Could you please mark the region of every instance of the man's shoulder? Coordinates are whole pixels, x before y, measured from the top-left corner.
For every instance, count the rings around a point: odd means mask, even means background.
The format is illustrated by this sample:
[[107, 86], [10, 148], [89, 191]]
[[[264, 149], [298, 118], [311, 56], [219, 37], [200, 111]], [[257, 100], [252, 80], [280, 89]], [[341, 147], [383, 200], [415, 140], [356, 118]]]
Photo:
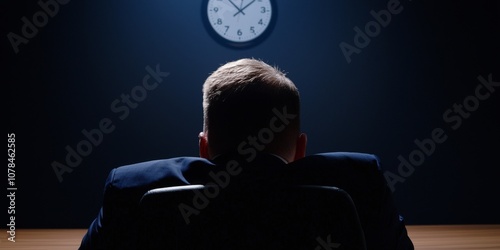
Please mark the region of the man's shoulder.
[[186, 172], [195, 171], [198, 169], [206, 169], [213, 165], [211, 162], [205, 159], [197, 157], [177, 157], [174, 158], [154, 160], [142, 162], [121, 166], [116, 168], [111, 171], [108, 177], [107, 184], [112, 185], [117, 188], [130, 188], [136, 186], [146, 186], [152, 184], [158, 183], [158, 185], [169, 185], [170, 183], [181, 184], [189, 184], [184, 175]]
[[381, 187], [385, 184], [383, 178], [380, 168], [378, 159], [375, 155], [362, 153], [342, 152], [333, 152], [329, 153], [324, 153], [307, 156], [294, 162], [290, 163], [292, 177], [299, 183], [319, 185], [332, 185], [343, 189], [349, 192], [356, 190], [365, 190], [366, 188]]
[[328, 152], [326, 153], [321, 153], [307, 156], [292, 163], [290, 165], [303, 166], [307, 166], [311, 167], [315, 166], [328, 167], [343, 167], [366, 168], [380, 170], [379, 158], [376, 155], [372, 154], [353, 152]]
[[174, 158], [160, 159], [141, 162], [125, 165], [115, 168], [116, 172], [122, 174], [127, 175], [133, 173], [137, 173], [148, 174], [147, 171], [172, 171], [185, 169], [193, 166], [198, 164], [205, 165], [209, 165], [212, 163], [204, 158], [196, 157], [176, 157]]

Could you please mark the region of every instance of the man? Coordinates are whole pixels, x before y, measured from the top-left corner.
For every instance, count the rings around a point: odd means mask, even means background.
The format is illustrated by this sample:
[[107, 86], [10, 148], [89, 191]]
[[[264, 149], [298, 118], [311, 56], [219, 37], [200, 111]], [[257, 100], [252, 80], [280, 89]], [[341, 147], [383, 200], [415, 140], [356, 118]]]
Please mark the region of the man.
[[[380, 171], [377, 158], [372, 155], [353, 153], [329, 153], [305, 156], [307, 138], [305, 134], [300, 132], [300, 100], [297, 88], [281, 71], [258, 60], [250, 59], [243, 59], [223, 65], [206, 79], [203, 88], [204, 129], [199, 135], [199, 148], [200, 158], [186, 157], [146, 162], [121, 167], [112, 170], [106, 182], [103, 205], [98, 216], [91, 225], [82, 242], [80, 249], [136, 249], [138, 229], [138, 205], [143, 194], [153, 188], [194, 184], [206, 184], [213, 181], [219, 171], [227, 171], [226, 179], [247, 176], [266, 178], [272, 176], [292, 184], [335, 186], [348, 192], [356, 205], [365, 236], [368, 249], [413, 249], [412, 241], [408, 238], [404, 224], [393, 203], [391, 194]], [[238, 164], [245, 165], [244, 175]]]

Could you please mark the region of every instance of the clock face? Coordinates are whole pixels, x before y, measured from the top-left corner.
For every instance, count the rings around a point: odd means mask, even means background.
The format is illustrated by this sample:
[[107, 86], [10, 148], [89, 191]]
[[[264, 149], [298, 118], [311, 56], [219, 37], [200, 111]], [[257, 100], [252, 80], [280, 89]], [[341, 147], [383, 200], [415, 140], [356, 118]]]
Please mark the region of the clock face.
[[273, 12], [275, 12], [275, 8], [273, 8], [272, 0], [208, 0], [206, 11], [207, 17], [207, 21], [209, 25], [217, 35], [227, 41], [229, 45], [242, 46], [250, 44], [254, 41], [261, 40], [265, 33], [269, 33], [270, 28], [273, 20]]

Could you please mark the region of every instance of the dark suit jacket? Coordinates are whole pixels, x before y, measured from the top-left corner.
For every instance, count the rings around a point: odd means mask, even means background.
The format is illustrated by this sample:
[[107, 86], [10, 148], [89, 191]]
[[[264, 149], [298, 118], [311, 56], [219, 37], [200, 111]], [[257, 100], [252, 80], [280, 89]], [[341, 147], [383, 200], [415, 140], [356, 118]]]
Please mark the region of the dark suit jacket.
[[[198, 157], [185, 157], [145, 162], [119, 167], [111, 171], [105, 185], [103, 205], [97, 217], [92, 223], [79, 249], [137, 249], [138, 221], [138, 205], [143, 194], [151, 189], [162, 187], [195, 184], [206, 184], [215, 181], [217, 173], [228, 172], [228, 164], [232, 167], [230, 172], [231, 184], [236, 183], [240, 185], [258, 185], [259, 181], [270, 180], [278, 180], [292, 184], [335, 186], [347, 191], [351, 196], [357, 209], [364, 232], [368, 249], [379, 249], [383, 250], [400, 249], [413, 249], [412, 243], [408, 236], [402, 218], [398, 213], [392, 199], [391, 193], [380, 170], [379, 162], [374, 155], [355, 153], [324, 153], [306, 157], [288, 164], [277, 157], [267, 154], [260, 154], [250, 162], [246, 159], [239, 158], [235, 155], [228, 155], [219, 157], [213, 162]], [[234, 163], [240, 164], [235, 167]]]

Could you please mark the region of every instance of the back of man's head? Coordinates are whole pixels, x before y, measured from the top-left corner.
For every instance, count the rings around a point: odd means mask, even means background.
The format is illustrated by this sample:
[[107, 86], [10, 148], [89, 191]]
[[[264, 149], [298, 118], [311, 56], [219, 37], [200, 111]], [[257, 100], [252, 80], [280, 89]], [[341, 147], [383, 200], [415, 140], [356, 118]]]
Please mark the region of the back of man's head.
[[[238, 146], [242, 147], [244, 142], [260, 151], [277, 154], [283, 157], [294, 150], [300, 131], [300, 121], [299, 117], [300, 105], [299, 93], [293, 82], [285, 76], [283, 72], [261, 61], [253, 59], [243, 59], [236, 61], [230, 62], [220, 67], [207, 78], [203, 86], [204, 131], [212, 156], [229, 152], [237, 152]], [[257, 141], [253, 141], [248, 137], [253, 137]]]

